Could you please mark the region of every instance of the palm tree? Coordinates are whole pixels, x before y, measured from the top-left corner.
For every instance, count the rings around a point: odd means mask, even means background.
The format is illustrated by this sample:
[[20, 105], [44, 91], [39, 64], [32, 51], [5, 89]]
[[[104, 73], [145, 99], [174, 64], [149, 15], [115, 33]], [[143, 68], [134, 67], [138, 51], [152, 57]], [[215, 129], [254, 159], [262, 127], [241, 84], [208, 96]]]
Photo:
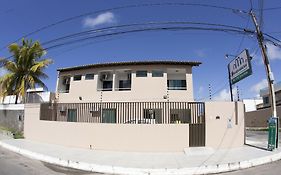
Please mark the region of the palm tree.
[[0, 63], [1, 68], [7, 69], [7, 73], [0, 78], [1, 91], [0, 94], [3, 98], [9, 95], [16, 95], [16, 104], [19, 96], [25, 101], [26, 90], [31, 88], [40, 87], [47, 88], [41, 79], [49, 78], [44, 72], [45, 68], [52, 63], [52, 59], [42, 59], [41, 57], [45, 55], [46, 51], [42, 47], [38, 41], [32, 42], [32, 40], [28, 40], [22, 39], [21, 45], [14, 43], [9, 46], [9, 52], [13, 55], [12, 59], [4, 58], [0, 59]]

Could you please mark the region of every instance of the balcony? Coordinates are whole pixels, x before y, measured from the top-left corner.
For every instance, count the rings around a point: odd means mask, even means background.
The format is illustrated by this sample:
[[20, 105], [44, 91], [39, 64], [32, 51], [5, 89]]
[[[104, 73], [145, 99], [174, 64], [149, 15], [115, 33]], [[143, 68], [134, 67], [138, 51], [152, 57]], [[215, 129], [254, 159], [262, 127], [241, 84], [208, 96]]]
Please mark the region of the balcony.
[[115, 74], [115, 91], [130, 91], [131, 89], [131, 71], [129, 70], [117, 70]]
[[187, 90], [186, 74], [186, 70], [184, 69], [168, 69], [167, 74], [167, 84], [168, 90]]

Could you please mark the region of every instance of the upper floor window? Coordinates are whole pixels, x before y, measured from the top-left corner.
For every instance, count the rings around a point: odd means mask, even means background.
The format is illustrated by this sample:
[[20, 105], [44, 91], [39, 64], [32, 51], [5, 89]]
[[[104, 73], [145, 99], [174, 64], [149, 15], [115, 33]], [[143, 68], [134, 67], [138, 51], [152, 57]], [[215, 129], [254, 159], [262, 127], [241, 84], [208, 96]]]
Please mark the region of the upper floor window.
[[152, 70], [152, 77], [163, 77], [163, 73], [165, 73], [161, 70]]
[[125, 70], [119, 69], [121, 70], [116, 70], [115, 75], [115, 90], [118, 91], [126, 91], [131, 90], [131, 70]]
[[86, 74], [85, 76], [85, 80], [90, 80], [94, 79], [94, 74], [93, 73], [91, 74]]
[[145, 70], [138, 70], [140, 71], [136, 71], [136, 77], [147, 77], [147, 71]]
[[112, 91], [112, 87], [113, 83], [112, 81], [103, 81], [102, 84], [102, 90], [105, 91]]
[[100, 72], [99, 75], [98, 86], [98, 90], [107, 91], [112, 91], [113, 83], [113, 72], [111, 71], [108, 71], [104, 72]]
[[167, 82], [168, 90], [186, 90], [187, 88], [186, 84], [186, 80], [168, 80]]
[[74, 75], [74, 76], [73, 80], [76, 81], [80, 81], [82, 77], [82, 75]]
[[268, 97], [263, 97], [263, 103], [265, 104], [269, 104], [269, 97], [267, 96]]
[[64, 76], [59, 78], [58, 92], [61, 93], [69, 93], [70, 87], [70, 76]]

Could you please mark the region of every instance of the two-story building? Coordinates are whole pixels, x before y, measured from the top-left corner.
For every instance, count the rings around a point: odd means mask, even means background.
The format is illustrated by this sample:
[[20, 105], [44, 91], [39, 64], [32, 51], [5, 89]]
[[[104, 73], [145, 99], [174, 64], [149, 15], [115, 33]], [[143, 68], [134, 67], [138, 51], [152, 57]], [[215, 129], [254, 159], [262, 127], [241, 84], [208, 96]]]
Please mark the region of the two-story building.
[[185, 148], [205, 146], [215, 148], [229, 148], [242, 146], [244, 142], [244, 105], [240, 102], [194, 102], [193, 94], [192, 67], [199, 66], [201, 62], [177, 61], [139, 61], [137, 62], [125, 62], [103, 63], [58, 69], [58, 74], [56, 100], [54, 103], [30, 104], [25, 105], [25, 121], [24, 132], [27, 139], [62, 145], [92, 149], [116, 151], [159, 152], [183, 151]]
[[57, 92], [57, 98], [59, 103], [72, 103], [95, 102], [141, 101], [194, 101], [193, 94], [192, 69], [193, 66], [199, 66], [201, 62], [179, 61], [140, 61], [136, 62], [121, 62], [105, 63], [88, 65], [58, 69]]

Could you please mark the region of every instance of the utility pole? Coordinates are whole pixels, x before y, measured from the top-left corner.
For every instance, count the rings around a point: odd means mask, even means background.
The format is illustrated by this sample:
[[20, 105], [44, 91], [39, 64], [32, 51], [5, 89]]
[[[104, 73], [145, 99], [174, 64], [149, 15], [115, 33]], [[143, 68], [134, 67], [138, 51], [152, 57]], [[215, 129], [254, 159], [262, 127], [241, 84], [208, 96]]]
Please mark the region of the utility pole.
[[275, 95], [274, 84], [274, 77], [270, 66], [268, 57], [266, 51], [266, 47], [263, 42], [264, 39], [263, 34], [260, 28], [253, 10], [250, 10], [250, 14], [256, 29], [256, 34], [259, 45], [259, 46], [261, 49], [262, 56], [265, 67], [268, 83], [269, 90], [269, 94], [271, 105], [271, 111], [272, 117], [276, 119], [277, 120], [276, 125], [276, 148], [278, 148], [278, 144], [279, 132], [278, 134], [279, 126], [279, 120], [277, 116], [276, 105]]

